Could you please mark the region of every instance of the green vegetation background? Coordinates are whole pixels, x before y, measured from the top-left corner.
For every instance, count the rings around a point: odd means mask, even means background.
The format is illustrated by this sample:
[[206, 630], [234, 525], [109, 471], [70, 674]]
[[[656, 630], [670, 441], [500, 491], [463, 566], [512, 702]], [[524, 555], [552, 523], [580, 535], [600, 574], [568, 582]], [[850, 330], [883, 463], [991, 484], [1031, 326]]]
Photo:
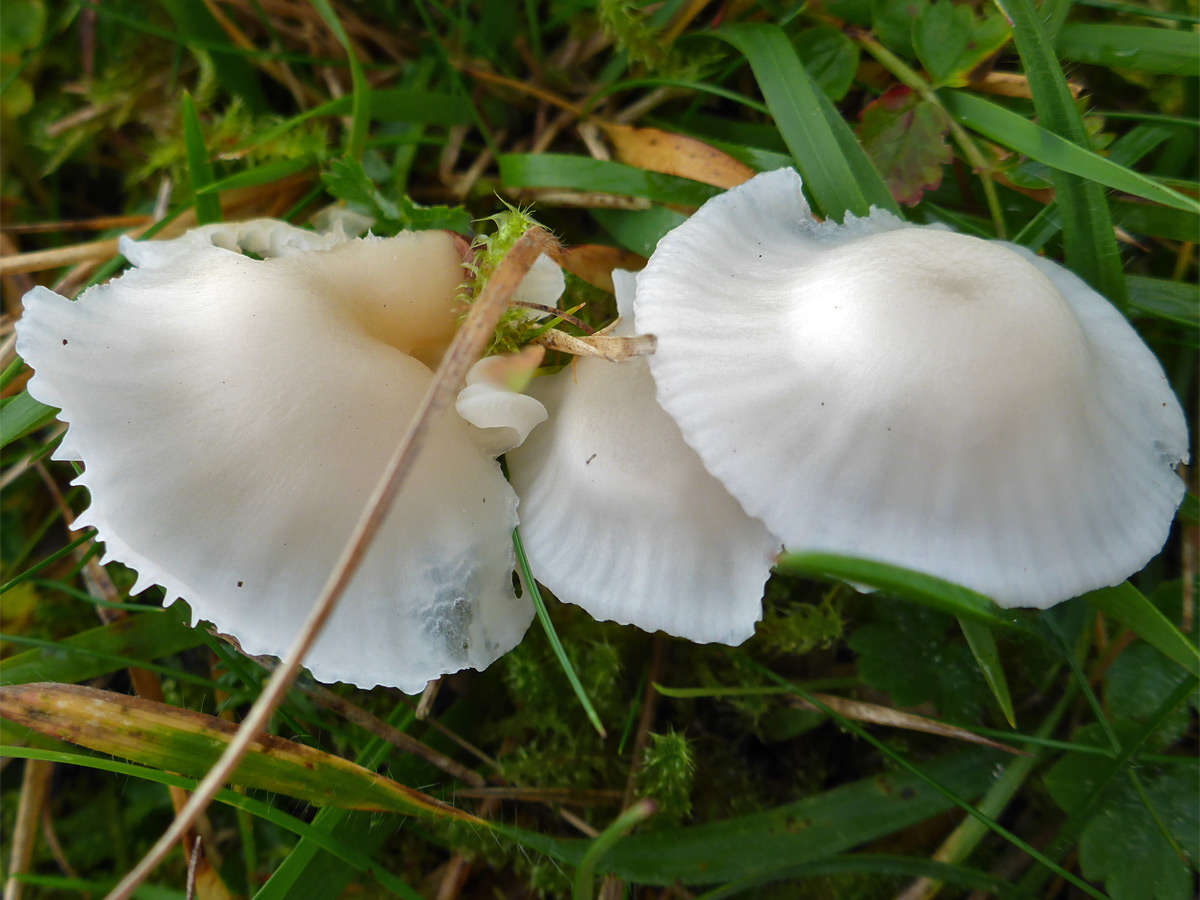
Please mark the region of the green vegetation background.
[[[109, 238], [153, 220], [273, 215], [301, 222], [333, 200], [376, 216], [378, 231], [445, 226], [469, 234], [505, 200], [526, 204], [568, 244], [604, 243], [641, 256], [716, 188], [666, 171], [640, 143], [614, 153], [600, 124], [615, 122], [698, 138], [756, 170], [795, 164], [818, 211], [835, 219], [879, 205], [985, 237], [1003, 236], [1063, 261], [1126, 311], [1162, 361], [1186, 410], [1196, 409], [1199, 19], [1195, 2], [868, 0], [694, 2], [379, 0], [240, 0], [82, 3], [6, 0], [0, 19], [0, 125], [3, 281], [2, 682], [85, 683], [124, 695], [150, 679], [170, 706], [237, 720], [256, 696], [267, 672], [148, 593], [129, 598], [130, 571], [94, 565], [101, 548], [64, 524], [87, 504], [67, 464], [47, 460], [59, 436], [52, 414], [22, 391], [27, 372], [9, 341], [23, 292], [37, 282], [75, 291], [118, 271]], [[489, 818], [500, 830], [434, 816], [339, 810], [278, 759], [262, 760], [262, 782], [221, 796], [202, 831], [212, 874], [198, 897], [565, 896], [851, 898], [985, 895], [1173, 900], [1195, 896], [1200, 840], [1196, 700], [1197, 507], [1194, 480], [1167, 548], [1131, 583], [1042, 612], [1006, 616], [941, 584], [832, 559], [796, 558], [770, 582], [759, 632], [741, 648], [699, 646], [601, 622], [549, 598], [550, 619], [591, 714], [541, 629], [485, 672], [447, 677], [425, 719], [394, 691], [297, 686], [275, 719], [273, 732]], [[210, 763], [215, 745], [180, 721], [153, 733], [138, 767], [4, 720], [0, 806], [4, 867], [28, 897], [99, 896], [146, 851], [173, 816], [167, 782], [185, 786]], [[953, 736], [862, 723], [825, 696], [911, 710], [1024, 749], [1026, 756], [972, 746]], [[178, 850], [137, 897], [184, 898], [188, 861]], [[597, 325], [614, 312], [604, 291], [572, 277], [565, 302]], [[453, 759], [459, 776], [393, 746], [381, 721]], [[657, 802], [650, 819], [604, 831], [638, 797]], [[888, 588], [868, 596], [839, 585], [840, 578]]]

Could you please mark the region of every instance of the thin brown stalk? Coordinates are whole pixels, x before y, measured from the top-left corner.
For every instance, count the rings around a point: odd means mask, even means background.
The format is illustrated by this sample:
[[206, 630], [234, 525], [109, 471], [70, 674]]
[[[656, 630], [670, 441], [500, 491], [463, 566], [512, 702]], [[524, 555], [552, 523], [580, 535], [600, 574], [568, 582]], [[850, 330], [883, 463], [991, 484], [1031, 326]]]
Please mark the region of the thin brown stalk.
[[417, 720], [424, 721], [429, 717], [432, 711], [434, 703], [442, 685], [442, 678], [437, 678], [428, 682], [423, 690], [415, 710], [415, 716]]
[[419, 757], [447, 774], [480, 788], [486, 784], [486, 779], [479, 774], [375, 716], [353, 703], [319, 685], [300, 685], [300, 689], [320, 705], [340, 715], [347, 720], [405, 752]]
[[0, 224], [0, 231], [13, 234], [52, 233], [75, 231], [97, 231], [115, 228], [128, 228], [150, 223], [151, 217], [143, 214], [94, 217], [89, 219], [69, 220], [29, 223], [10, 223]]
[[479, 80], [503, 86], [517, 92], [531, 96], [571, 113], [578, 118], [584, 114], [582, 108], [550, 91], [533, 84], [520, 81], [482, 69], [467, 65], [459, 67], [462, 73]]
[[656, 717], [658, 700], [661, 696], [655, 684], [660, 683], [665, 658], [666, 642], [664, 635], [660, 632], [655, 634], [652, 643], [653, 649], [644, 694], [642, 711], [632, 751], [632, 758], [622, 805], [622, 811], [629, 808], [634, 800], [637, 773], [641, 767], [643, 753], [648, 742], [650, 730]]
[[258, 734], [265, 729], [299, 671], [303, 660], [336, 608], [424, 446], [430, 428], [464, 383], [466, 373], [483, 351], [513, 293], [538, 258], [554, 241], [544, 229], [534, 228], [517, 241], [489, 281], [456, 334], [414, 418], [381, 477], [349, 541], [280, 667], [273, 673], [236, 734], [170, 826], [141, 861], [108, 893], [106, 900], [127, 900], [161, 861], [230, 778]]
[[11, 846], [7, 880], [4, 889], [3, 900], [20, 900], [25, 884], [14, 876], [28, 874], [42, 810], [46, 798], [54, 764], [46, 761], [27, 759], [25, 764], [21, 794], [18, 805], [17, 816], [10, 838]]

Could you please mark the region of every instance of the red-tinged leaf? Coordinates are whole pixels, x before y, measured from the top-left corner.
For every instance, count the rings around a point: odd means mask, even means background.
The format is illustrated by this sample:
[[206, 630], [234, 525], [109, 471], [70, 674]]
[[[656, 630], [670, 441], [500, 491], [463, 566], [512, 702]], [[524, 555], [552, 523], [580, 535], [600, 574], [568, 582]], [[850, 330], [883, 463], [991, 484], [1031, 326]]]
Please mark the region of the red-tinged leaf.
[[864, 109], [856, 132], [864, 151], [882, 175], [895, 200], [910, 206], [919, 203], [926, 189], [935, 189], [941, 182], [944, 166], [952, 160], [952, 153], [946, 141], [949, 123], [943, 111], [933, 104], [920, 98], [906, 86], [898, 85], [890, 89]]

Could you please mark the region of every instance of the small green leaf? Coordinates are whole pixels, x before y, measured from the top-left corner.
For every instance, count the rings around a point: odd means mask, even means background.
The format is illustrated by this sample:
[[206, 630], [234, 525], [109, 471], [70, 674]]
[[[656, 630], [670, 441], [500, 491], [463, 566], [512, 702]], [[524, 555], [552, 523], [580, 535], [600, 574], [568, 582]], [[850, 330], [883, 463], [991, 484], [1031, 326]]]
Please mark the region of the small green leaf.
[[872, 29], [879, 40], [890, 49], [906, 57], [914, 57], [913, 35], [914, 25], [930, 6], [930, 0], [871, 0], [871, 11]]
[[357, 210], [375, 219], [374, 231], [378, 234], [393, 234], [403, 230], [411, 231], [445, 229], [468, 235], [472, 234], [470, 215], [461, 207], [435, 206], [420, 206], [403, 194], [395, 202], [383, 194], [370, 178], [361, 162], [346, 157], [333, 160], [321, 177], [322, 184], [331, 196], [346, 203]]
[[966, 85], [971, 72], [1006, 44], [1010, 38], [1010, 30], [1003, 17], [992, 13], [980, 21], [970, 6], [954, 3], [950, 0], [939, 0], [923, 9], [913, 27], [912, 39], [916, 55], [928, 72], [935, 87]]
[[823, 25], [802, 32], [795, 38], [794, 45], [799, 56], [813, 80], [831, 100], [840, 101], [850, 89], [859, 63], [860, 52], [857, 46], [840, 30], [831, 26]]
[[919, 203], [925, 190], [934, 190], [940, 185], [944, 166], [952, 161], [952, 152], [945, 139], [949, 129], [949, 123], [944, 112], [934, 104], [922, 99], [908, 87], [896, 84], [864, 109], [856, 133], [864, 149], [897, 201], [911, 206]]
[[918, 606], [899, 604], [886, 597], [873, 602], [875, 620], [859, 627], [850, 635], [847, 644], [857, 653], [860, 678], [872, 687], [889, 692], [895, 707], [910, 707], [931, 701], [945, 719], [962, 724], [978, 721], [987, 693], [987, 687], [967, 645], [948, 639], [953, 620], [949, 617]]
[[[1126, 722], [1140, 727], [1151, 712], [1160, 707], [1179, 686], [1186, 674], [1181, 668], [1146, 643], [1136, 643], [1123, 651], [1109, 669], [1105, 682], [1105, 695], [1107, 706], [1116, 726]], [[1183, 704], [1171, 712], [1147, 742], [1150, 749], [1166, 748], [1183, 736], [1190, 719], [1188, 704]], [[1196, 706], [1197, 696], [1192, 694], [1191, 705]]]
[[46, 12], [43, 0], [6, 0], [3, 14], [0, 18], [0, 54], [7, 56], [17, 56], [25, 50], [35, 47], [41, 40], [46, 24]]
[[1160, 821], [1178, 846], [1194, 861], [1200, 858], [1200, 769], [1193, 765], [1173, 767], [1156, 776], [1144, 777], [1145, 795], [1141, 795], [1128, 779], [1120, 779], [1109, 788], [1080, 837], [1080, 862], [1084, 876], [1095, 881], [1102, 881], [1114, 900], [1190, 900], [1195, 876], [1195, 867], [1177, 853], [1163, 833]]

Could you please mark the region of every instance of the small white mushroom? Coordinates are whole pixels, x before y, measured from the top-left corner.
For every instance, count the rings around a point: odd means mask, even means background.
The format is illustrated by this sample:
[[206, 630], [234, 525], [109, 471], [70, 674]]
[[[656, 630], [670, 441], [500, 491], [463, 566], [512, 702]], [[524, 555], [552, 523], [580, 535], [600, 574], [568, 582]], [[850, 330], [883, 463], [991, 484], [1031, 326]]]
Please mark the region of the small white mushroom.
[[[190, 603], [194, 615], [237, 637], [249, 653], [278, 655], [286, 651], [342, 550], [393, 450], [401, 439], [457, 326], [456, 292], [464, 275], [459, 250], [446, 232], [427, 232], [349, 240], [340, 231], [320, 236], [272, 220], [200, 228], [176, 240], [121, 244], [134, 269], [72, 302], [41, 287], [26, 295], [17, 349], [36, 371], [28, 387], [35, 398], [60, 408], [70, 430], [57, 456], [81, 459], [92, 503], [75, 524], [95, 526], [108, 554], [138, 571], [135, 593], [155, 584]], [[440, 673], [486, 666], [517, 643], [533, 617], [530, 602], [513, 596], [511, 536], [518, 502], [495, 462], [474, 443], [469, 426], [450, 409], [437, 420], [426, 446], [346, 594], [304, 664], [321, 680], [393, 685], [413, 693]]]
[[459, 416], [472, 426], [475, 442], [491, 456], [496, 457], [522, 444], [534, 428], [547, 419], [547, 409], [538, 400], [521, 392], [544, 355], [542, 347], [533, 345], [524, 352], [513, 356], [492, 356], [477, 361], [467, 373], [465, 386], [457, 396], [455, 406]]
[[635, 309], [640, 327], [657, 335], [658, 351], [650, 360], [659, 400], [712, 473], [790, 548], [861, 556], [928, 572], [991, 595], [1004, 606], [1045, 606], [1119, 581], [1142, 567], [1162, 547], [1185, 488], [1172, 469], [1188, 455], [1183, 413], [1157, 360], [1117, 310], [1072, 273], [1017, 246], [904, 223], [882, 211], [841, 224], [816, 222], [801, 194], [799, 177], [789, 169], [764, 174], [714, 199], [663, 239], [638, 281]]
[[[739, 643], [749, 637], [760, 617], [763, 586], [781, 546], [761, 522], [746, 515], [724, 488], [708, 473], [655, 400], [653, 383], [644, 358], [618, 363], [587, 357], [551, 377], [535, 379], [529, 392], [548, 408], [550, 420], [507, 456], [511, 480], [522, 499], [522, 535], [534, 575], [563, 601], [578, 604], [594, 616], [703, 642]], [[631, 309], [633, 275], [619, 271], [613, 274], [622, 320], [613, 333], [619, 336], [635, 333]]]

